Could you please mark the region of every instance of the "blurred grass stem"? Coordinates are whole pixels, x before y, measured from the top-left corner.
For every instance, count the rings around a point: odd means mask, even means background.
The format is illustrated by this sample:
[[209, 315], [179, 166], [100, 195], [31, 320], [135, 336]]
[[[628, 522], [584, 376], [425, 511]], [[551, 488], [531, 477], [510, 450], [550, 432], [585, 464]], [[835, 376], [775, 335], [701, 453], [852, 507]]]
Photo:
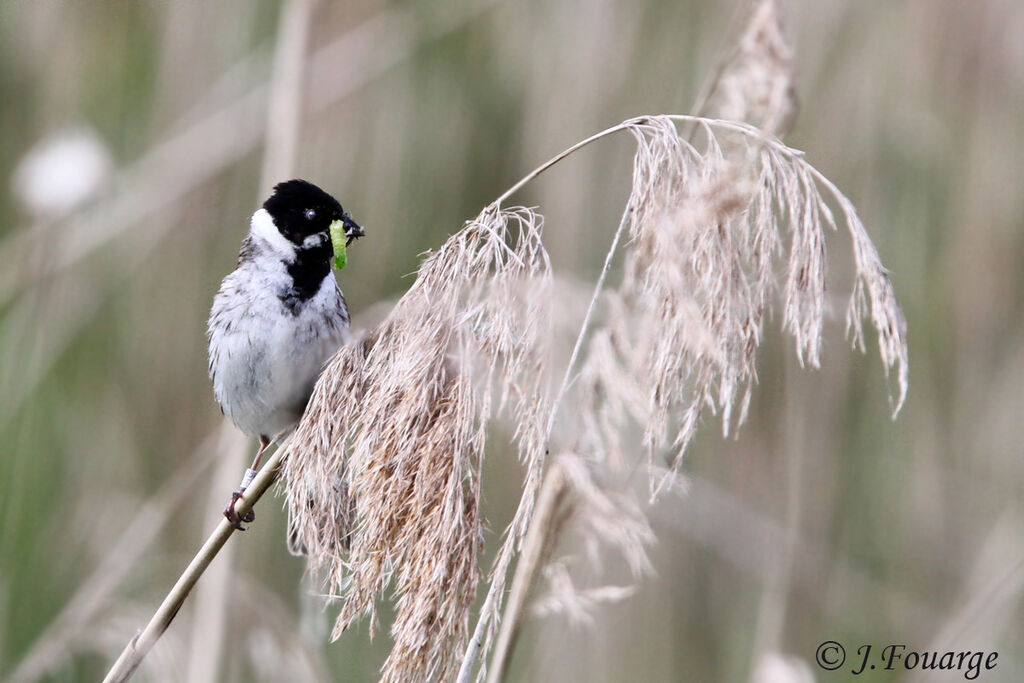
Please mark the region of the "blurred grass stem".
[[504, 611], [486, 683], [499, 683], [504, 677], [528, 600], [554, 536], [559, 526], [558, 514], [568, 488], [560, 463], [556, 461], [549, 469], [544, 480], [530, 527], [525, 539], [521, 555], [513, 579], [507, 604]]
[[[231, 584], [238, 579], [234, 567], [237, 547], [224, 548], [222, 560], [211, 569], [207, 580], [198, 588], [194, 601], [194, 615], [186, 678], [191, 683], [214, 683], [220, 679], [218, 675], [222, 659], [221, 655], [225, 637], [231, 594]], [[203, 519], [203, 533], [210, 520], [221, 520], [226, 491], [231, 491], [237, 484], [239, 471], [246, 466], [251, 442], [228, 421], [223, 420], [221, 446], [217, 453], [217, 467], [209, 478], [209, 486]]]
[[70, 649], [70, 643], [97, 615], [108, 603], [129, 572], [137, 566], [137, 561], [163, 529], [173, 510], [180, 506], [214, 461], [213, 453], [217, 444], [223, 442], [223, 433], [215, 432], [206, 437], [195, 451], [171, 478], [166, 481], [158, 492], [142, 505], [121, 536], [89, 578], [84, 581], [62, 611], [36, 640], [33, 647], [18, 664], [7, 680], [11, 683], [27, 683], [38, 680], [54, 669]]
[[[295, 175], [295, 161], [301, 132], [302, 110], [302, 94], [306, 69], [309, 28], [316, 0], [288, 0], [281, 5], [273, 59], [259, 196], [267, 196], [277, 181]], [[197, 592], [195, 617], [187, 679], [192, 683], [213, 683], [219, 679], [222, 649], [229, 616], [230, 583], [235, 580], [234, 561], [235, 551], [234, 546], [224, 551], [226, 555]], [[212, 517], [218, 520], [225, 493], [230, 490], [245, 462], [250, 441], [229, 425], [235, 439], [222, 458], [210, 492], [209, 510]]]
[[[309, 28], [315, 0], [290, 0], [282, 5], [274, 56], [274, 66], [269, 88], [269, 97], [260, 193], [266, 194], [277, 180], [292, 175], [302, 120], [301, 101]], [[142, 634], [127, 647], [107, 678], [113, 680], [126, 680], [173, 619], [194, 585], [235, 529], [226, 519], [222, 520], [176, 584]], [[189, 681], [216, 681], [227, 612], [225, 605], [227, 584], [232, 578], [230, 563], [233, 553], [229, 553], [216, 573], [216, 582], [200, 593], [193, 651], [189, 666]], [[220, 482], [233, 478], [243, 460], [248, 439], [238, 439], [228, 451], [233, 455], [222, 459], [219, 476], [214, 477], [213, 499], [218, 501]], [[273, 473], [265, 477], [266, 485], [257, 491], [256, 499], [273, 483], [278, 471], [269, 469], [277, 455], [259, 473]], [[123, 672], [123, 678], [112, 678], [116, 672]], [[220, 506], [215, 502], [214, 515]], [[251, 509], [254, 498], [245, 509]]]
[[[104, 679], [104, 683], [122, 683], [130, 678], [149, 651], [170, 625], [199, 578], [234, 532], [236, 527], [223, 518], [186, 568], [144, 629], [129, 642]], [[274, 452], [238, 501], [235, 510], [243, 517], [274, 483], [277, 478], [285, 449], [283, 447]]]
[[[272, 89], [268, 82], [258, 82], [244, 93], [222, 103], [197, 121], [169, 126], [171, 133], [117, 173], [115, 192], [65, 219], [17, 230], [0, 240], [0, 262], [13, 263], [24, 262], [29, 254], [34, 268], [11, 268], [0, 271], [0, 304], [7, 302], [26, 288], [44, 282], [56, 272], [71, 267], [133, 227], [160, 214], [252, 152], [262, 141]], [[416, 9], [384, 10], [310, 54], [308, 85], [302, 89], [308, 99], [308, 117], [319, 113], [393, 69], [424, 46], [455, 32], [499, 2], [490, 0], [477, 6], [458, 8], [443, 13], [423, 31], [415, 20]], [[39, 233], [61, 237], [63, 248], [57, 253], [45, 253], [45, 259], [37, 253], [37, 245], [48, 243]], [[248, 63], [264, 58], [262, 50], [242, 59], [233, 69], [247, 70]], [[158, 232], [166, 235], [170, 224]]]

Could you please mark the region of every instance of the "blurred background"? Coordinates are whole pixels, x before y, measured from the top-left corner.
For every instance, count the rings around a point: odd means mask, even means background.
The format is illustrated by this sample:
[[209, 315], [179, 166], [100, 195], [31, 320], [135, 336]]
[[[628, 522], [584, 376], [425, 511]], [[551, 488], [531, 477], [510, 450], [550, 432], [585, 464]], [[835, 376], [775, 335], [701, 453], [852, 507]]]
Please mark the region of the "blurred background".
[[[357, 327], [373, 324], [409, 284], [421, 252], [439, 244], [520, 176], [562, 148], [624, 118], [645, 113], [687, 113], [735, 34], [742, 2], [647, 0], [405, 3], [247, 0], [216, 2], [10, 0], [0, 3], [0, 434], [0, 678], [15, 681], [95, 681], [150, 615], [213, 525], [253, 446], [224, 427], [206, 375], [205, 319], [220, 279], [232, 269], [248, 220], [278, 172], [312, 180], [332, 192], [368, 231], [339, 276]], [[1000, 659], [981, 681], [1024, 681], [1024, 162], [1024, 6], [1018, 1], [793, 0], [787, 4], [801, 109], [788, 140], [853, 199], [890, 273], [909, 323], [911, 393], [899, 420], [890, 420], [888, 385], [873, 347], [864, 355], [847, 349], [842, 318], [851, 258], [845, 234], [830, 236], [833, 309], [821, 371], [801, 370], [776, 320], [767, 332], [750, 420], [735, 439], [723, 440], [711, 419], [687, 457], [688, 490], [664, 496], [650, 511], [659, 542], [652, 552], [656, 573], [629, 600], [597, 609], [588, 628], [555, 616], [529, 622], [511, 664], [513, 681], [829, 681], [847, 677], [817, 669], [814, 650], [823, 641], [925, 650], [996, 650]], [[371, 642], [365, 625], [328, 644], [330, 619], [298, 559], [287, 555], [279, 500], [266, 499], [251, 530], [232, 539], [139, 674], [139, 681], [373, 681], [389, 647], [386, 627]], [[516, 200], [541, 206], [556, 274], [585, 281], [595, 278], [629, 189], [632, 141], [622, 137], [586, 149], [528, 187]], [[483, 481], [490, 553], [517, 499], [521, 474], [513, 458], [490, 452]], [[920, 670], [865, 673], [865, 680], [917, 680]]]

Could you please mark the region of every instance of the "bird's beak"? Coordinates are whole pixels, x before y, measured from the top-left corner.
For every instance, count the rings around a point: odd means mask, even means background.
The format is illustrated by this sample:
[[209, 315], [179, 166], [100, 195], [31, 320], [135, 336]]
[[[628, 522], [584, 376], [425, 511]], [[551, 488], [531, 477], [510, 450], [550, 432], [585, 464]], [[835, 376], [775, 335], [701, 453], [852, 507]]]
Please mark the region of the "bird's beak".
[[356, 239], [365, 235], [365, 230], [346, 214], [343, 214], [342, 221], [345, 229], [346, 241], [346, 246], [349, 246]]

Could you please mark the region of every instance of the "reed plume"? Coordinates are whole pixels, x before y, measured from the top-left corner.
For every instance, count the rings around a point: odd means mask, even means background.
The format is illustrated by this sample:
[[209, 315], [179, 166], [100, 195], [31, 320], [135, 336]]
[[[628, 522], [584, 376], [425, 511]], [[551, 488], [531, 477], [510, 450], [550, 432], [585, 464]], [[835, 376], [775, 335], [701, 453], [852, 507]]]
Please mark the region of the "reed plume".
[[396, 645], [384, 667], [384, 680], [449, 680], [455, 651], [466, 638], [468, 611], [478, 581], [480, 464], [484, 449], [487, 421], [496, 405], [507, 405], [516, 417], [516, 438], [531, 481], [539, 480], [545, 447], [542, 349], [551, 268], [541, 240], [542, 218], [530, 209], [490, 207], [423, 262], [415, 283], [373, 335], [341, 350], [327, 365], [292, 444], [284, 471], [293, 533], [309, 553], [311, 568], [326, 581], [329, 593], [343, 601], [333, 637], [366, 613], [375, 621], [375, 598], [393, 585], [398, 611], [392, 631]]
[[730, 49], [726, 51], [699, 97], [693, 112], [709, 117], [745, 122], [781, 138], [787, 134], [795, 119], [798, 109], [795, 81], [795, 60], [794, 51], [787, 35], [783, 8], [778, 0], [755, 0], [746, 3], [740, 29]]
[[[328, 364], [285, 457], [288, 505], [295, 535], [309, 552], [311, 569], [325, 581], [328, 594], [342, 602], [334, 637], [365, 613], [374, 622], [377, 597], [390, 587], [395, 593], [394, 649], [384, 666], [383, 680], [450, 678], [456, 664], [453, 653], [466, 643], [468, 614], [478, 579], [480, 470], [490, 418], [504, 409], [515, 425], [515, 444], [526, 469], [522, 500], [489, 576], [488, 595], [469, 648], [472, 661], [494, 638], [507, 572], [531, 518], [553, 426], [570, 393], [575, 411], [560, 417], [578, 426], [575, 449], [598, 463], [634, 463], [638, 445], [627, 437], [636, 427], [651, 464], [664, 457], [676, 469], [704, 413], [720, 414], [724, 431], [744, 419], [756, 373], [756, 353], [774, 295], [781, 299], [783, 328], [793, 336], [799, 360], [814, 367], [820, 363], [825, 291], [824, 233], [839, 224], [827, 202], [834, 201], [853, 240], [857, 275], [848, 315], [853, 342], [862, 343], [861, 319], [869, 305], [884, 365], [897, 367], [896, 411], [906, 393], [906, 348], [902, 316], [881, 263], [849, 201], [796, 151], [749, 124], [681, 115], [634, 118], [576, 145], [565, 154], [613, 132], [628, 131], [637, 139], [632, 194], [608, 259], [610, 264], [625, 233], [623, 272], [618, 286], [594, 297], [562, 385], [555, 391], [546, 343], [551, 337], [550, 265], [542, 241], [542, 217], [530, 208], [501, 208], [508, 192], [423, 261], [415, 282], [385, 321], [362, 341], [342, 349]], [[677, 122], [694, 124], [699, 145], [678, 134]], [[527, 179], [563, 158], [561, 154]]]
[[744, 421], [756, 373], [756, 354], [774, 293], [781, 295], [783, 328], [792, 335], [800, 363], [819, 366], [825, 311], [825, 231], [838, 225], [820, 186], [837, 205], [854, 244], [856, 276], [846, 318], [853, 343], [863, 347], [862, 318], [870, 307], [884, 365], [898, 368], [894, 413], [900, 409], [907, 390], [905, 324], [884, 268], [850, 202], [797, 153], [776, 140], [759, 137], [754, 127], [714, 120], [696, 121], [705, 141], [703, 150], [681, 139], [669, 118], [650, 118], [631, 127], [639, 145], [631, 204], [630, 239], [621, 284], [606, 295], [607, 321], [594, 332], [581, 372], [580, 448], [619, 463], [624, 457], [620, 436], [630, 421], [640, 424], [649, 460], [669, 449], [676, 464], [693, 437], [702, 413], [720, 413], [724, 433]]

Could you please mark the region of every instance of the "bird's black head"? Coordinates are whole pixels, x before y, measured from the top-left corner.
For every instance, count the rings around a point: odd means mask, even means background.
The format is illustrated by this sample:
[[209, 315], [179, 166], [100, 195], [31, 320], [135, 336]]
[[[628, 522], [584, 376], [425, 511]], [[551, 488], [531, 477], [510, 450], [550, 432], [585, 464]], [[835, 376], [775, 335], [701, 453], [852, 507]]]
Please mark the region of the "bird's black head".
[[346, 214], [341, 205], [335, 198], [312, 183], [299, 179], [294, 179], [275, 185], [273, 194], [265, 202], [263, 207], [271, 216], [280, 233], [287, 239], [300, 247], [307, 237], [320, 233], [327, 235], [331, 223], [337, 219], [344, 222], [346, 234], [350, 240], [363, 235], [363, 229]]

